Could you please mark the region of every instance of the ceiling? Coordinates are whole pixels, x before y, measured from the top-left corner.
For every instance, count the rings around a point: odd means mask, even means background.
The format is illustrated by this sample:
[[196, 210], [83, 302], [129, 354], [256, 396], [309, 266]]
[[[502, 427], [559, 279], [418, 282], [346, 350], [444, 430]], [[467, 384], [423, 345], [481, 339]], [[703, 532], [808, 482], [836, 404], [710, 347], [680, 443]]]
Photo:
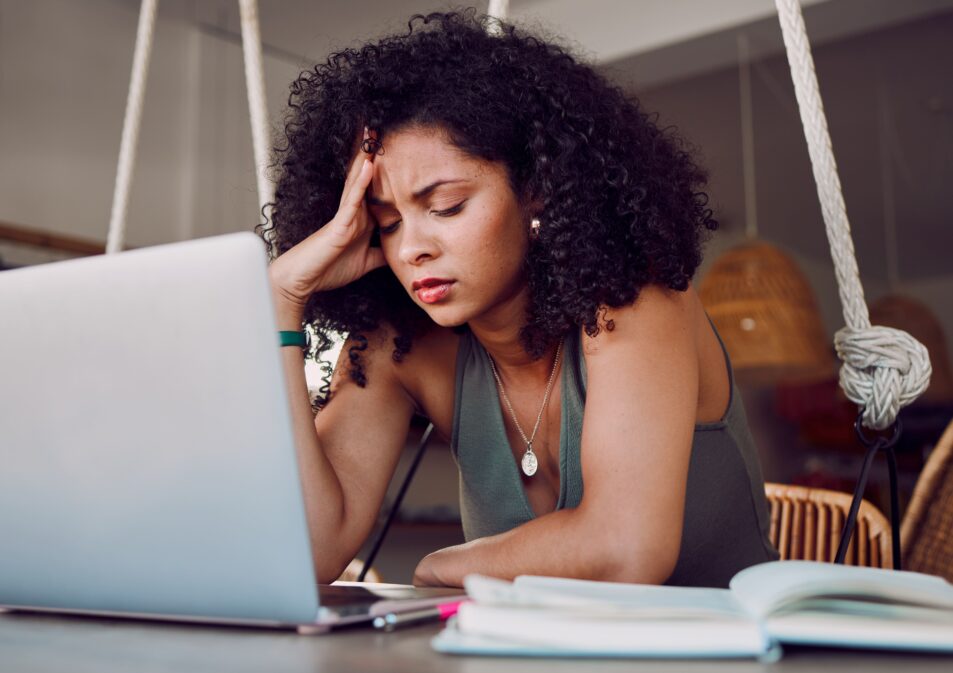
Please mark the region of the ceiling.
[[[595, 63], [604, 64], [624, 60], [638, 65], [639, 86], [648, 87], [733, 64], [737, 57], [733, 34], [740, 26], [752, 30], [753, 58], [782, 50], [773, 0], [557, 0], [510, 0], [509, 15], [514, 21], [558, 38]], [[472, 5], [484, 12], [487, 0], [362, 0], [317, 2], [313, 0], [260, 0], [259, 8], [263, 46], [269, 54], [303, 66], [325, 59], [330, 52], [388, 32], [401, 31], [411, 14]], [[818, 44], [953, 9], [953, 0], [801, 0], [813, 44]], [[159, 17], [192, 22], [206, 30], [240, 41], [240, 20], [237, 0], [161, 0]], [[139, 0], [118, 0], [128, 5], [137, 5]]]

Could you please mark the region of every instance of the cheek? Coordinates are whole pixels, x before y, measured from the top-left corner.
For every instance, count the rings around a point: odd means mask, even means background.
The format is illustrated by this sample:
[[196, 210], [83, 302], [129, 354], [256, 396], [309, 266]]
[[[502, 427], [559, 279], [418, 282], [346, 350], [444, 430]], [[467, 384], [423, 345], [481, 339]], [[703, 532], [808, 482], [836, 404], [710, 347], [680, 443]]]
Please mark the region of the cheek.
[[520, 226], [519, 213], [509, 204], [495, 204], [496, 207], [489, 208], [483, 214], [479, 227], [474, 228], [480, 232], [478, 237], [479, 247], [482, 253], [494, 259], [498, 267], [510, 267], [515, 263], [521, 263], [526, 251], [528, 240]]
[[521, 268], [528, 248], [528, 240], [521, 229], [515, 216], [511, 216], [497, 226], [491, 238], [487, 240], [488, 253], [497, 256], [499, 266], [506, 269]]
[[397, 274], [401, 267], [399, 253], [399, 234], [396, 232], [390, 235], [380, 235], [380, 247], [384, 257], [385, 261], [392, 270]]
[[[525, 241], [514, 233], [514, 226], [512, 222], [489, 223], [483, 221], [482, 226], [470, 228], [466, 235], [454, 238], [453, 246], [455, 254], [462, 263], [486, 279], [489, 275], [508, 276], [521, 267], [526, 251]], [[501, 277], [497, 280], [505, 280]]]

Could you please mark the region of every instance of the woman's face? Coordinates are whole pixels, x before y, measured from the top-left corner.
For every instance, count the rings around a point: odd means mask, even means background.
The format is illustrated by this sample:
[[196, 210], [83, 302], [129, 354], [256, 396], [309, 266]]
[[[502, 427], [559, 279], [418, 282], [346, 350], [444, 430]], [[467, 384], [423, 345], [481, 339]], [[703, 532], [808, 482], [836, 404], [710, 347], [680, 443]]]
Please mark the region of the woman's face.
[[459, 325], [490, 313], [494, 308], [521, 301], [525, 282], [522, 266], [528, 243], [528, 221], [510, 185], [504, 166], [466, 155], [450, 143], [439, 129], [412, 128], [388, 134], [384, 139], [384, 152], [375, 157], [375, 173], [367, 194], [367, 203], [380, 228], [381, 245], [386, 261], [409, 295], [436, 323], [445, 326]]

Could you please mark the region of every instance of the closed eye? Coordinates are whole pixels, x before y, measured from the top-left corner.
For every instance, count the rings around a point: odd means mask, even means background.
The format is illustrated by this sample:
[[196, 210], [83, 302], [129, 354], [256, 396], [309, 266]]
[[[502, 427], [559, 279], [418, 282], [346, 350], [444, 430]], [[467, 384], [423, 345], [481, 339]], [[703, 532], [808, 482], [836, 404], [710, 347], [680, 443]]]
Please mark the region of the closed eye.
[[[456, 205], [444, 210], [433, 210], [432, 213], [440, 217], [450, 217], [461, 212], [467, 200], [465, 199]], [[384, 235], [390, 234], [395, 232], [401, 223], [401, 219], [390, 224], [379, 226], [379, 232]]]
[[436, 211], [430, 211], [434, 214], [441, 217], [448, 217], [454, 215], [458, 213], [462, 210], [465, 203], [466, 203], [466, 199], [465, 199], [453, 207], [444, 210]]
[[395, 232], [402, 220], [398, 220], [393, 223], [388, 225], [383, 225], [379, 226], [379, 232], [382, 234], [390, 234]]

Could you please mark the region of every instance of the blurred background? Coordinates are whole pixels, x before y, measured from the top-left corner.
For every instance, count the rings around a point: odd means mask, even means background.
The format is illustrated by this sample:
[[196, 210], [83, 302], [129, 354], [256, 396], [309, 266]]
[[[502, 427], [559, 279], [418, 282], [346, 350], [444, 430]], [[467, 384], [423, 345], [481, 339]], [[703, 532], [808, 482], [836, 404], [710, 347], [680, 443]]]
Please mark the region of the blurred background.
[[[511, 0], [510, 19], [562, 42], [658, 114], [659, 125], [677, 127], [710, 172], [710, 202], [722, 227], [711, 240], [697, 281], [732, 354], [767, 480], [851, 490], [864, 454], [852, 433], [856, 408], [838, 392], [832, 336], [843, 324], [831, 260], [773, 0]], [[876, 322], [906, 328], [930, 348], [935, 381], [923, 399], [904, 412], [906, 431], [899, 448], [902, 500], [907, 496], [933, 443], [953, 415], [953, 386], [948, 355], [953, 334], [953, 206], [953, 0], [802, 0], [866, 296]], [[0, 0], [0, 270], [100, 253], [105, 242], [139, 8], [136, 0]], [[128, 218], [127, 246], [138, 247], [250, 229], [259, 221], [237, 2], [233, 0], [161, 0]], [[468, 5], [410, 0], [260, 0], [266, 90], [273, 128], [280, 129], [291, 80], [332, 52], [402, 28], [413, 13]], [[378, 564], [387, 580], [408, 582], [416, 560], [427, 551], [461, 540], [455, 469], [448, 447], [432, 444]], [[810, 366], [785, 367], [784, 340], [809, 323], [818, 334], [812, 356]], [[866, 496], [886, 511], [886, 471], [878, 460]], [[771, 366], [746, 361], [745, 339], [777, 349], [765, 355]], [[416, 423], [396, 479], [402, 477], [421, 429]], [[752, 288], [777, 288], [775, 297], [753, 297]], [[778, 316], [781, 336], [763, 333]]]

